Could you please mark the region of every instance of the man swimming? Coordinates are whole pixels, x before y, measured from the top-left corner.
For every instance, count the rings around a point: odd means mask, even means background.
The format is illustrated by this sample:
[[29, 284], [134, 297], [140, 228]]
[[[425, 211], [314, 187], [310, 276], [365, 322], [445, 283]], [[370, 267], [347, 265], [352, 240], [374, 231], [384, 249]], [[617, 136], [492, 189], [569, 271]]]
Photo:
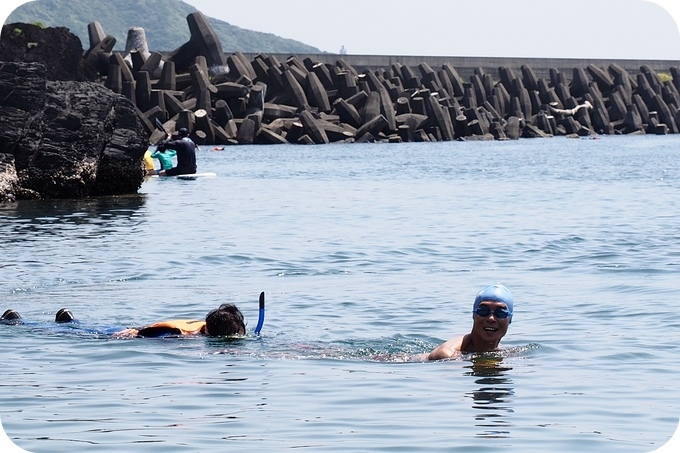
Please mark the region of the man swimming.
[[483, 352], [489, 352], [497, 349], [501, 339], [504, 337], [511, 322], [513, 313], [514, 298], [510, 292], [505, 286], [498, 284], [487, 286], [477, 293], [473, 306], [473, 325], [470, 333], [449, 340], [437, 347], [427, 355], [427, 360], [437, 360], [456, 357], [462, 353]]

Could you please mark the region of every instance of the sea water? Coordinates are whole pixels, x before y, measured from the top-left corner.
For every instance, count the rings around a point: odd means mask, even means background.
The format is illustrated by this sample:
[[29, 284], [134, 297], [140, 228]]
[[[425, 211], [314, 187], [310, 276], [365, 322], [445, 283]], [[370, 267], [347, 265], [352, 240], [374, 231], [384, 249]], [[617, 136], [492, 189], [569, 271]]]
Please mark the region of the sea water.
[[[236, 146], [218, 150], [206, 145], [198, 153], [199, 172], [214, 171], [218, 177], [183, 181], [172, 178], [148, 178], [137, 195], [79, 200], [25, 201], [0, 205], [0, 312], [10, 307], [20, 312], [27, 324], [0, 327], [0, 421], [14, 444], [33, 452], [207, 451], [212, 450], [400, 451], [647, 452], [663, 446], [675, 431], [680, 413], [678, 390], [680, 325], [677, 307], [680, 284], [680, 137], [644, 137], [557, 138], [512, 141], [308, 146]], [[470, 331], [474, 294], [486, 284], [503, 282], [515, 294], [515, 315], [499, 352], [424, 363], [417, 358], [447, 339]], [[238, 304], [247, 319], [250, 334], [240, 341], [198, 338], [113, 340], [108, 331], [173, 318], [198, 318], [225, 301]], [[261, 337], [251, 335], [258, 317], [259, 292], [266, 293], [266, 317]], [[69, 326], [54, 324], [54, 313], [66, 306], [79, 321]]]

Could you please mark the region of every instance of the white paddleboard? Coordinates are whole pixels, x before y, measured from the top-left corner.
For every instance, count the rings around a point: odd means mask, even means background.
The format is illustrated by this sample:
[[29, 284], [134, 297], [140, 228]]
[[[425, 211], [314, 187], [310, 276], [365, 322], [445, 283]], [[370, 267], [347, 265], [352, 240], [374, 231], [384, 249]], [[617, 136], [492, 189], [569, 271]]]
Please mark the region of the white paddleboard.
[[202, 173], [188, 174], [177, 175], [176, 178], [181, 179], [187, 179], [191, 180], [199, 178], [208, 177], [217, 177], [216, 173], [212, 172], [206, 172]]
[[[191, 180], [195, 180], [193, 179], [208, 177], [206, 178], [217, 177], [216, 173], [212, 172], [203, 172], [205, 173], [185, 174], [173, 176], [164, 176], [164, 178], [171, 178], [173, 177], [178, 179]], [[159, 177], [159, 175], [147, 175], [147, 177]]]

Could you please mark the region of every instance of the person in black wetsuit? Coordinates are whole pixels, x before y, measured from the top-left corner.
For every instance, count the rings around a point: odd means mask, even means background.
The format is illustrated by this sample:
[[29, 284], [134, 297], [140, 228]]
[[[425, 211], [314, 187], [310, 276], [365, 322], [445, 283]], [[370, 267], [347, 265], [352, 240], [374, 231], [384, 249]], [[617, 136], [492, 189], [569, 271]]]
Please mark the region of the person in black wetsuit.
[[166, 170], [158, 170], [157, 173], [160, 176], [175, 176], [183, 174], [195, 174], [197, 170], [196, 161], [196, 145], [188, 136], [188, 131], [185, 127], [178, 130], [178, 140], [172, 140], [170, 135], [166, 141], [161, 143], [157, 146], [157, 150], [162, 152], [168, 149], [176, 150], [177, 166]]

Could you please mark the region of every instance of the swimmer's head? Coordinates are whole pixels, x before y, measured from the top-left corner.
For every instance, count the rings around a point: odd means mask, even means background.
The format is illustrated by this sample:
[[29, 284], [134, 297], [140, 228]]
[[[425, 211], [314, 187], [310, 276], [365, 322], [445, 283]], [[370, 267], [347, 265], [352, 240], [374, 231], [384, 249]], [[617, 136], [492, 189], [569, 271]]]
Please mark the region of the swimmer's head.
[[474, 318], [474, 314], [479, 305], [483, 301], [494, 301], [506, 304], [507, 309], [510, 313], [509, 319], [511, 323], [512, 318], [514, 299], [509, 290], [504, 286], [500, 284], [496, 284], [494, 285], [490, 285], [485, 287], [477, 293], [473, 307], [473, 320]]
[[227, 336], [244, 335], [246, 328], [244, 318], [239, 309], [234, 304], [222, 304], [220, 307], [209, 312], [206, 317], [206, 331], [207, 335], [215, 337]]

